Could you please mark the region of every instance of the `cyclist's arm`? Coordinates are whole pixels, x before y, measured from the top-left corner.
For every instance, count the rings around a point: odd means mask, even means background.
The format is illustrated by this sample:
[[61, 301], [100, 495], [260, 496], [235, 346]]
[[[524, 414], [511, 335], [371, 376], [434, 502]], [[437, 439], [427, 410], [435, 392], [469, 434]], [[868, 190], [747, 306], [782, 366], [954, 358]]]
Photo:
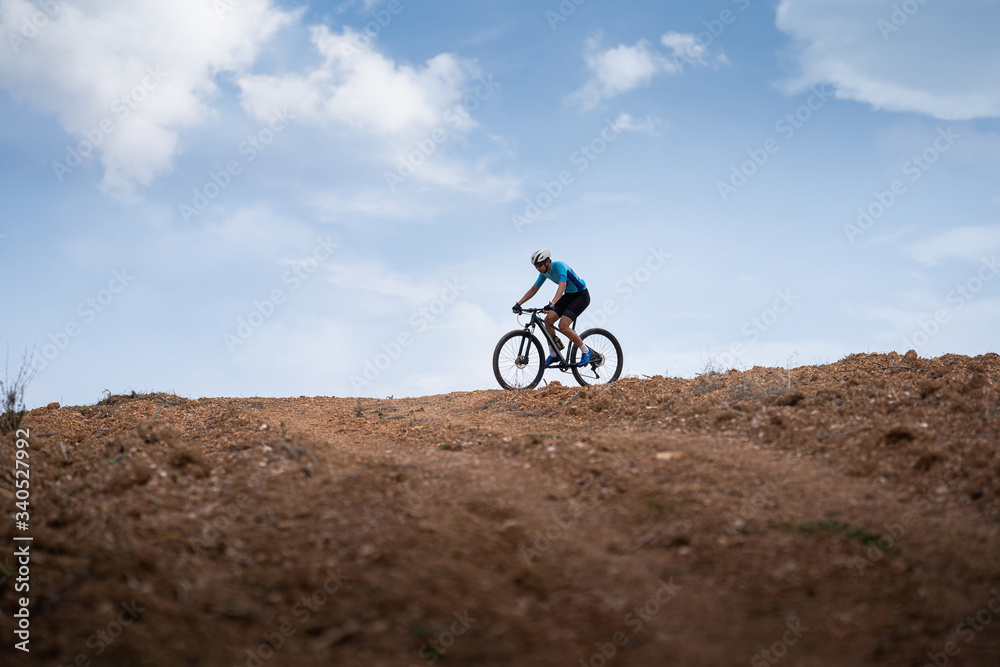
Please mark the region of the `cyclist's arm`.
[[551, 302], [553, 304], [557, 303], [564, 293], [566, 289], [567, 285], [567, 281], [560, 282], [558, 287], [556, 293]]
[[518, 305], [522, 305], [529, 300], [538, 292], [539, 288], [537, 285], [533, 285], [517, 303]]

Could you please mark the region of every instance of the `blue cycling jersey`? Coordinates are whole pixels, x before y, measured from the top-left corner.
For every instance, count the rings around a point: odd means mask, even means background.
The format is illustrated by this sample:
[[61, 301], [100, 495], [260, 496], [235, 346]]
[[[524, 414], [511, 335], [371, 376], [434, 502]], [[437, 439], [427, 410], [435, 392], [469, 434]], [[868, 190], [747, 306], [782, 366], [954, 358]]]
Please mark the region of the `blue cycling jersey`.
[[552, 261], [549, 273], [541, 273], [536, 280], [535, 285], [540, 288], [547, 279], [557, 284], [564, 282], [568, 283], [564, 293], [571, 294], [586, 289], [586, 283], [574, 273], [572, 269], [564, 262]]

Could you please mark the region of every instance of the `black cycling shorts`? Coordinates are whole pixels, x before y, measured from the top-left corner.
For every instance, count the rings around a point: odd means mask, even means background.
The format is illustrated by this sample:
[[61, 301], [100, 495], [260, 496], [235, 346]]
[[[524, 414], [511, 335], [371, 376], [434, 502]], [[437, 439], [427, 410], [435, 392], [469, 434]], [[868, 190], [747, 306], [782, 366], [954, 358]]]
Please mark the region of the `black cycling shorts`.
[[580, 291], [572, 293], [564, 293], [562, 297], [554, 305], [554, 310], [559, 317], [568, 317], [575, 322], [578, 317], [590, 304], [590, 298], [589, 291], [585, 289]]

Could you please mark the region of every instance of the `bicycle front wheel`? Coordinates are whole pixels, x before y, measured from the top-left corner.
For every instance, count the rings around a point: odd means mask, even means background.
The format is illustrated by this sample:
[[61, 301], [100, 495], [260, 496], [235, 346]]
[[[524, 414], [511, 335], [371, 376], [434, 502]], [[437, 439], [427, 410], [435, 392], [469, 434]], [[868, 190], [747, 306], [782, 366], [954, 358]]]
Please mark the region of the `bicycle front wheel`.
[[599, 328], [592, 328], [579, 335], [585, 344], [592, 352], [591, 360], [584, 366], [577, 366], [578, 361], [582, 356], [579, 349], [574, 346], [570, 354], [570, 361], [574, 375], [580, 385], [598, 385], [613, 382], [619, 378], [622, 370], [622, 352], [620, 344], [610, 332]]
[[508, 332], [498, 343], [493, 354], [493, 367], [496, 379], [504, 389], [512, 390], [519, 389], [530, 389], [536, 386], [540, 380], [544, 371], [544, 359], [541, 345], [535, 337], [522, 330]]

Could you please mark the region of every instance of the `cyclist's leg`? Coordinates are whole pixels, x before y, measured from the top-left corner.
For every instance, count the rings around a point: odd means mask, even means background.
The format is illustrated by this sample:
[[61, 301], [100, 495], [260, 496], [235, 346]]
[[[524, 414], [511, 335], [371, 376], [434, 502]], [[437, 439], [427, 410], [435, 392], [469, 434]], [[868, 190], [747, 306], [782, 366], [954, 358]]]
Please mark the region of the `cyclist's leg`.
[[[546, 321], [555, 324], [558, 320], [559, 324], [559, 330], [563, 332], [563, 326], [561, 322], [562, 317], [567, 308], [575, 298], [575, 293], [570, 294], [564, 293], [562, 297], [553, 305], [553, 310], [548, 312]], [[555, 329], [552, 325], [547, 324], [548, 329], [553, 338], [556, 338]]]
[[556, 311], [552, 310], [547, 312], [544, 320], [546, 329], [551, 336], [555, 339], [556, 333], [554, 326], [556, 321], [559, 317], [559, 315]]
[[[562, 310], [560, 313], [559, 330], [571, 340], [581, 351], [584, 347], [584, 343], [577, 333], [573, 330], [572, 325], [590, 304], [590, 298], [588, 290], [583, 290], [572, 295], [573, 298], [562, 306]], [[560, 303], [564, 300], [560, 298]]]
[[583, 345], [583, 341], [575, 331], [571, 327], [573, 320], [570, 316], [564, 316], [560, 318], [559, 325], [559, 329], [573, 344], [582, 349]]

